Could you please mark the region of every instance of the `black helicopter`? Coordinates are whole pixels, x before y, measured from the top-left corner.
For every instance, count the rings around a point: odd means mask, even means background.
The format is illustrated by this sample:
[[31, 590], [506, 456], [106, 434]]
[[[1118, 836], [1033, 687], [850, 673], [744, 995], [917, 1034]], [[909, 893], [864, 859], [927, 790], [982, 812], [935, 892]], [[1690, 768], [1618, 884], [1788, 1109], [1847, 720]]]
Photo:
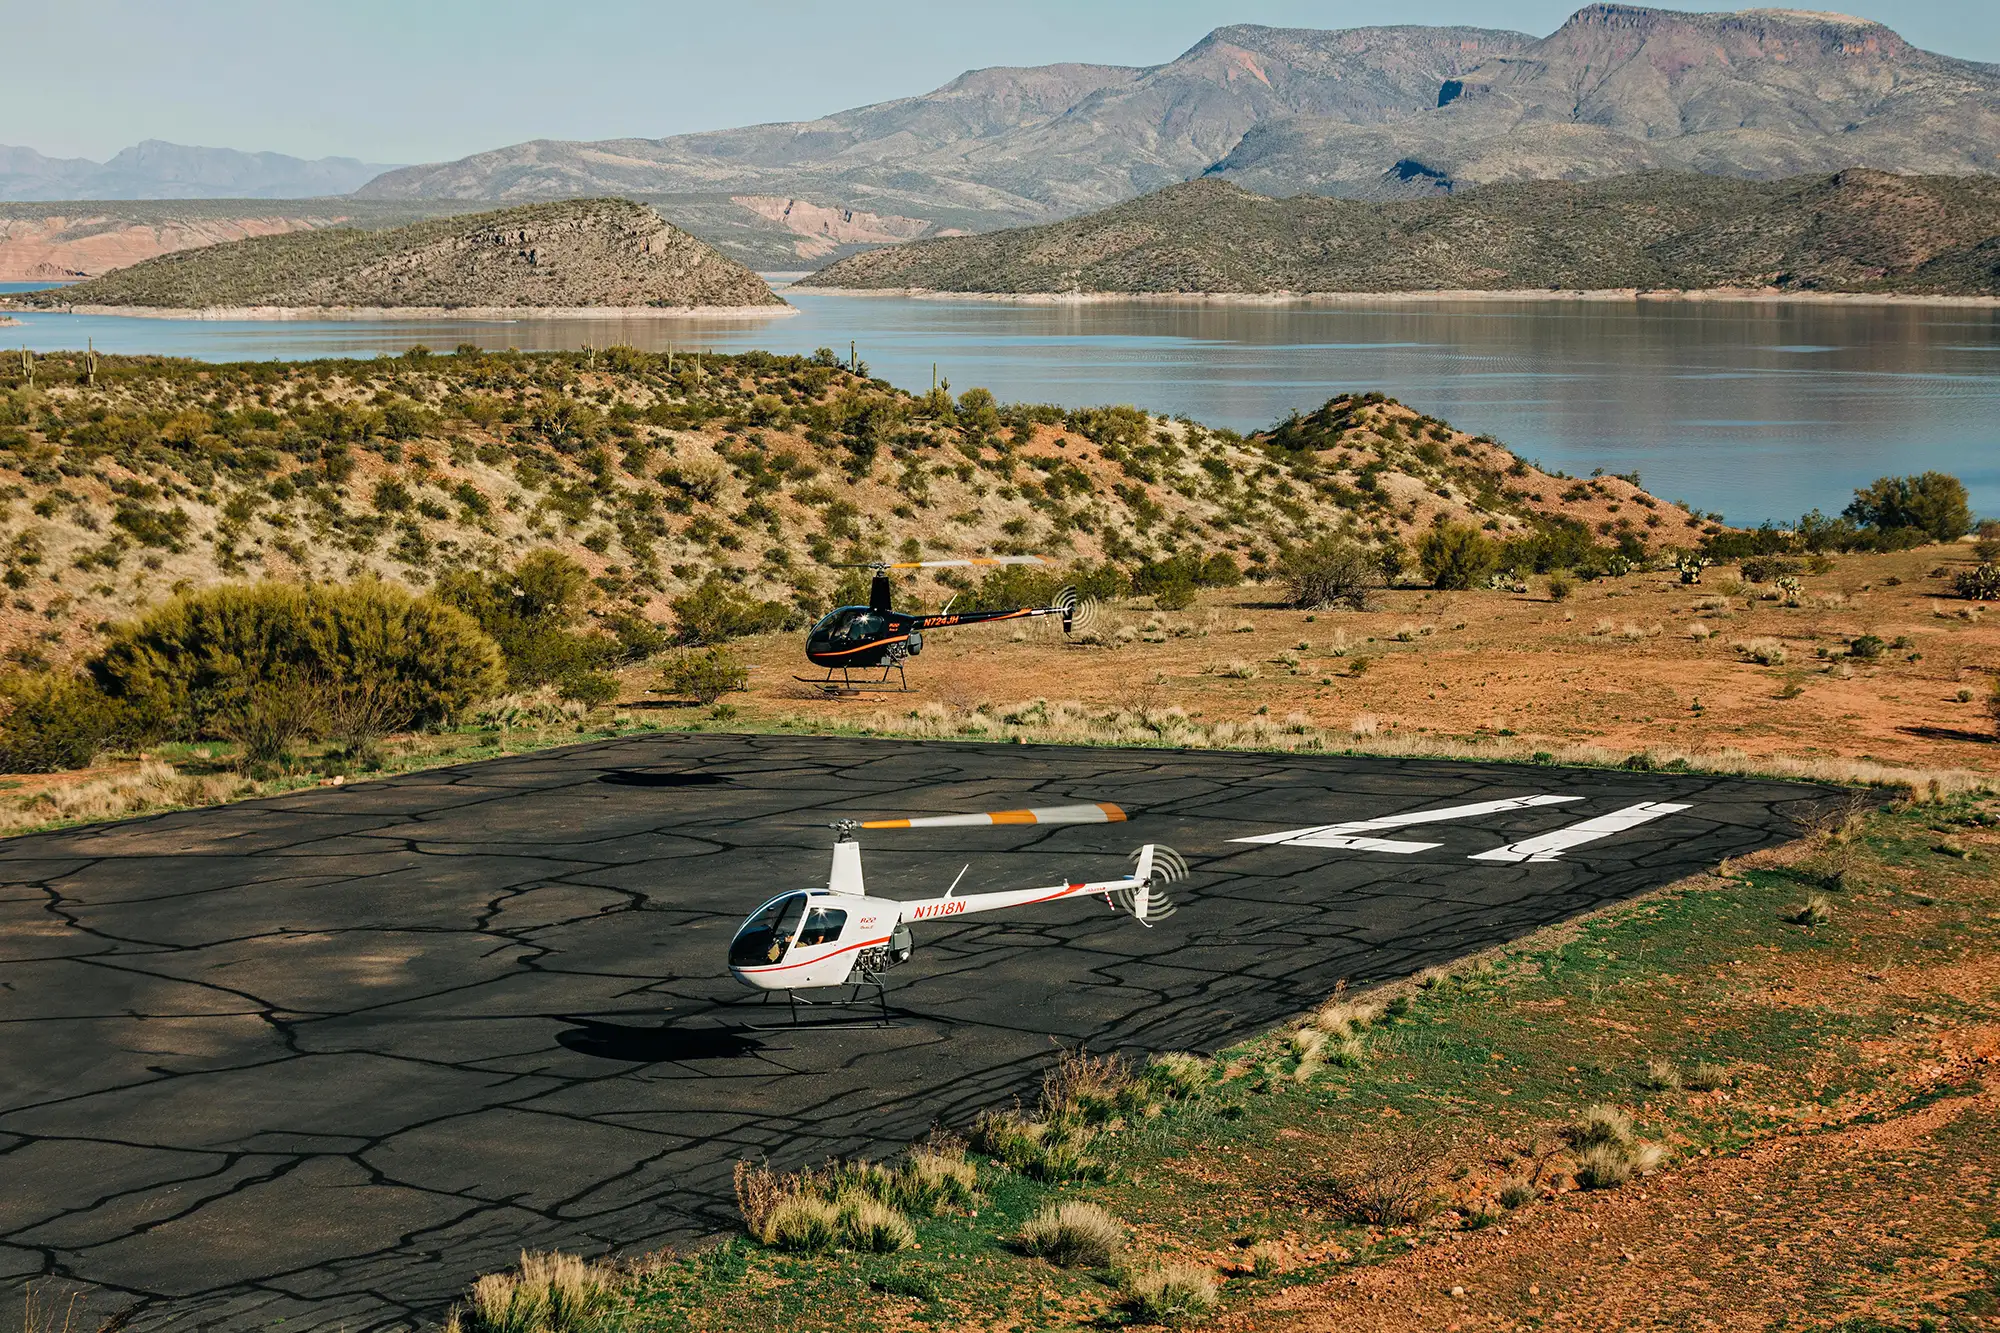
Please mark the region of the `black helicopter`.
[[[794, 677], [834, 693], [886, 686], [892, 672], [906, 691], [905, 662], [922, 651], [924, 631], [970, 624], [1060, 615], [1064, 632], [1071, 632], [1079, 613], [1079, 600], [1073, 587], [1063, 589], [1049, 606], [952, 613], [949, 605], [934, 615], [893, 610], [890, 570], [1046, 564], [1040, 557], [1028, 555], [879, 563], [848, 567], [873, 569], [868, 605], [840, 606], [822, 617], [808, 632], [805, 654], [810, 662], [827, 670], [825, 678]], [[856, 683], [851, 672], [880, 670], [880, 678]]]

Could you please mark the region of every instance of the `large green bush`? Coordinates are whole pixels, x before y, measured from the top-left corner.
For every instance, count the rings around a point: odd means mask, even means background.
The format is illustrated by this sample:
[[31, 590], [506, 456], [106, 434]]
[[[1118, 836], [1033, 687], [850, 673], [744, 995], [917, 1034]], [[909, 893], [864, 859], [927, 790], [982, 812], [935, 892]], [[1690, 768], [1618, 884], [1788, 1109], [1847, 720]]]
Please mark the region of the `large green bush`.
[[524, 690], [551, 684], [567, 696], [592, 704], [616, 695], [615, 683], [602, 672], [625, 654], [618, 640], [608, 635], [577, 628], [587, 613], [591, 587], [587, 569], [561, 552], [541, 549], [524, 556], [511, 571], [490, 574], [469, 570], [451, 571], [438, 580], [434, 593], [442, 601], [468, 614], [498, 645], [510, 684]]
[[1883, 477], [1858, 490], [1843, 515], [1867, 527], [1888, 531], [1907, 528], [1920, 530], [1938, 541], [1955, 541], [1973, 528], [1966, 487], [1955, 477], [1931, 470], [1914, 476]]
[[501, 659], [494, 643], [466, 614], [395, 586], [371, 580], [343, 586], [308, 586], [274, 582], [219, 586], [176, 598], [134, 622], [117, 627], [89, 666], [91, 677], [138, 737], [246, 736], [276, 728], [292, 737], [336, 735], [352, 741], [410, 727], [450, 723], [502, 687]]
[[89, 766], [120, 728], [119, 712], [90, 679], [52, 672], [18, 674], [0, 683], [0, 706], [6, 711], [0, 719], [0, 771], [12, 773], [44, 773]]
[[1282, 551], [1277, 567], [1291, 605], [1310, 610], [1337, 608], [1366, 610], [1370, 592], [1381, 580], [1383, 564], [1379, 553], [1349, 538], [1323, 536], [1311, 542]]
[[695, 645], [715, 645], [740, 636], [771, 632], [785, 628], [794, 612], [782, 602], [759, 600], [746, 593], [719, 574], [711, 572], [696, 588], [671, 602], [677, 621], [682, 642]]
[[1469, 524], [1441, 523], [1431, 528], [1420, 541], [1418, 550], [1419, 562], [1425, 577], [1436, 589], [1463, 590], [1484, 583], [1496, 568], [1498, 553], [1495, 545]]

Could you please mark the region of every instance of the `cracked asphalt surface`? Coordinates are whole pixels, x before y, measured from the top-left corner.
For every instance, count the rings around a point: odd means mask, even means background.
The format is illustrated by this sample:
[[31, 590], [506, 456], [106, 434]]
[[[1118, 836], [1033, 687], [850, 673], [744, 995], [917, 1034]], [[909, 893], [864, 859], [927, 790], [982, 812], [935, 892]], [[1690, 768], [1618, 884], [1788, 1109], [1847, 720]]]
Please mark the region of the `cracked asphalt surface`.
[[[1058, 1043], [1137, 1052], [1220, 1047], [1316, 1002], [1337, 984], [1402, 976], [1785, 839], [1820, 789], [1756, 780], [1403, 760], [752, 736], [647, 736], [0, 843], [0, 1285], [89, 1290], [88, 1311], [149, 1327], [389, 1329], [432, 1323], [472, 1278], [534, 1248], [635, 1251], [732, 1225], [729, 1171], [744, 1156], [786, 1165], [890, 1149], [1032, 1089]], [[789, 1032], [726, 977], [724, 949], [739, 920], [776, 891], [825, 881], [832, 818], [989, 810], [1061, 801], [1117, 801], [1130, 824], [896, 831], [863, 835], [869, 889], [892, 897], [934, 894], [968, 861], [963, 892], [1111, 875], [1141, 841], [1169, 843], [1190, 859], [1177, 914], [1150, 930], [1090, 899], [916, 927], [917, 955], [890, 976], [894, 1027]], [[1242, 836], [1541, 792], [1585, 799], [1409, 830], [1440, 847], [1415, 854], [1231, 843]], [[1692, 807], [1538, 863], [1473, 862], [1471, 854], [1647, 799]]]

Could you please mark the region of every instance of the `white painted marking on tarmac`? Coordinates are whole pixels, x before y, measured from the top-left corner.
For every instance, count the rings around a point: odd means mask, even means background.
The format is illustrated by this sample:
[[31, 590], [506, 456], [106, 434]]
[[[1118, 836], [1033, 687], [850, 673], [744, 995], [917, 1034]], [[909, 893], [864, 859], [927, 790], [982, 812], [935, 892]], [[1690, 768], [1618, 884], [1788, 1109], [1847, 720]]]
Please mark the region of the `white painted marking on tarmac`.
[[1616, 811], [1586, 819], [1566, 827], [1473, 855], [1468, 859], [1509, 863], [1554, 861], [1565, 851], [1627, 830], [1655, 819], [1691, 808], [1689, 804], [1668, 802], [1641, 802]]
[[1584, 799], [1578, 796], [1537, 794], [1391, 815], [1367, 820], [1352, 821], [1284, 832], [1231, 839], [1238, 843], [1271, 844], [1406, 854], [1433, 849], [1443, 844], [1367, 837], [1358, 835], [1423, 824], [1475, 818], [1487, 814], [1538, 807]]

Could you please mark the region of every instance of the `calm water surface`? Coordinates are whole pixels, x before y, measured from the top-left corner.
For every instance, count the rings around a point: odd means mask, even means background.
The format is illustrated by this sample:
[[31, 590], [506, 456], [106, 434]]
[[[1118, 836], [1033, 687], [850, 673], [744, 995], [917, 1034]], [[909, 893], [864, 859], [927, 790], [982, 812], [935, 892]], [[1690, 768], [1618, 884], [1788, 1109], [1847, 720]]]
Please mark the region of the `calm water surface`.
[[1716, 303], [1620, 305], [1524, 301], [1294, 307], [1244, 307], [1142, 303], [1058, 306], [786, 292], [798, 314], [691, 320], [201, 322], [22, 313], [23, 327], [0, 328], [0, 347], [149, 352], [222, 360], [393, 354], [421, 342], [443, 352], [461, 343], [536, 351], [594, 346], [799, 352], [855, 342], [872, 371], [908, 389], [928, 388], [933, 366], [958, 389], [982, 384], [1001, 398], [1078, 405], [1121, 401], [1247, 431], [1348, 388], [1381, 390], [1471, 430], [1490, 432], [1523, 454], [1570, 473], [1638, 470], [1651, 490], [1744, 523], [1843, 506], [1853, 487], [1883, 473], [1939, 468], [1964, 478], [1981, 513], [2000, 516], [2000, 309]]

